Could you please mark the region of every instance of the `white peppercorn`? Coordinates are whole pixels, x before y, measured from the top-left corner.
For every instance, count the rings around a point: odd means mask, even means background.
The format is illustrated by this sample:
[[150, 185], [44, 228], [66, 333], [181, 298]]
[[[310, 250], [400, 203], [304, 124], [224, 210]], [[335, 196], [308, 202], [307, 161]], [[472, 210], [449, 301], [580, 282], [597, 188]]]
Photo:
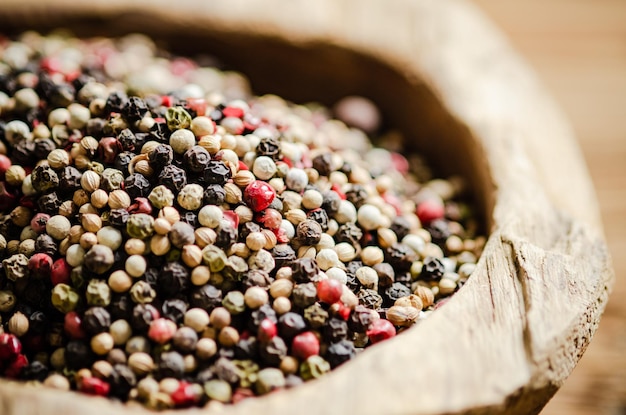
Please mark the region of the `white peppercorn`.
[[190, 210], [196, 210], [202, 206], [203, 194], [204, 191], [201, 185], [195, 184], [186, 184], [180, 191], [178, 195], [177, 200], [179, 204], [183, 209]]
[[57, 240], [61, 240], [68, 236], [71, 228], [71, 224], [69, 220], [65, 217], [60, 215], [55, 215], [50, 218], [46, 224], [46, 232], [53, 238]]

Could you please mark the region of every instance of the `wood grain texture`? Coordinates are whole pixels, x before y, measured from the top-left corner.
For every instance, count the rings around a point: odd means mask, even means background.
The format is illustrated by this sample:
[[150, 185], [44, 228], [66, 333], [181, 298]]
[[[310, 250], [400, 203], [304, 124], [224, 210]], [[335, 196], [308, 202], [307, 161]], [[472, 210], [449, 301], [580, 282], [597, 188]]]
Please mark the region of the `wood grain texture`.
[[[235, 63], [246, 64], [234, 51], [252, 61], [251, 71], [263, 69], [263, 57], [270, 54], [273, 72], [262, 73], [269, 85], [297, 85], [303, 78], [313, 82], [312, 94], [333, 93], [334, 86], [370, 94], [410, 138], [406, 144], [419, 148], [434, 160], [471, 177], [493, 231], [474, 275], [460, 292], [433, 316], [405, 334], [375, 347], [323, 379], [286, 392], [243, 402], [223, 411], [230, 414], [347, 413], [380, 414], [536, 414], [571, 372], [591, 339], [604, 308], [613, 276], [601, 229], [594, 191], [568, 124], [531, 73], [493, 27], [470, 5], [460, 0], [400, 0], [390, 3], [378, 0], [298, 2], [225, 0], [208, 3], [178, 1], [175, 9], [165, 0], [126, 2], [119, 0], [93, 0], [87, 3], [59, 1], [42, 4], [33, 0], [6, 0], [0, 13], [7, 28], [66, 24], [84, 30], [111, 32], [123, 25], [167, 37], [193, 33], [195, 37], [227, 42], [226, 47], [216, 49]], [[0, 388], [2, 414], [120, 414], [141, 412], [104, 401], [46, 391], [37, 391], [18, 385], [3, 383]], [[90, 28], [79, 24], [88, 15]], [[565, 191], [574, 183], [577, 191]]]
[[622, 300], [626, 293], [626, 214], [626, 3], [618, 0], [582, 0], [574, 1], [554, 0], [530, 1], [504, 0], [475, 0], [477, 4], [506, 32], [512, 43], [530, 62], [542, 81], [555, 97], [573, 125], [597, 192], [607, 241], [611, 252], [617, 278], [614, 290], [599, 329], [589, 349], [563, 387], [543, 411], [543, 415], [608, 415], [623, 414], [626, 408], [626, 303]]

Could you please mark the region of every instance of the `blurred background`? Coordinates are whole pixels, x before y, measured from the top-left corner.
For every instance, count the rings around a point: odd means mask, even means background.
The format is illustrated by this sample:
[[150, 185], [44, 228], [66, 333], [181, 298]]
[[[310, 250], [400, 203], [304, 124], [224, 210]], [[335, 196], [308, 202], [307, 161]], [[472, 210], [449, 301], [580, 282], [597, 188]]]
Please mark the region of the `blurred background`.
[[563, 387], [543, 410], [541, 415], [626, 415], [626, 284], [626, 166], [626, 0], [473, 0], [508, 36], [515, 49], [523, 55], [571, 121], [583, 152], [598, 196], [607, 240], [613, 259], [616, 281], [612, 295], [599, 329], [581, 361]]

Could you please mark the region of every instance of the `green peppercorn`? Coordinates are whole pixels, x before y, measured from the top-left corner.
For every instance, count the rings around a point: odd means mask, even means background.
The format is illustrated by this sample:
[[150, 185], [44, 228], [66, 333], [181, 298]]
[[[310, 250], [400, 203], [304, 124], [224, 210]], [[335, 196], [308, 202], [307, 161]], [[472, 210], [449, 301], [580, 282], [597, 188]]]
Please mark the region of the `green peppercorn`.
[[7, 278], [12, 281], [16, 281], [25, 277], [28, 276], [28, 258], [23, 254], [19, 253], [13, 255], [7, 259], [3, 260], [2, 264], [6, 274]]
[[320, 356], [318, 355], [309, 356], [305, 361], [301, 363], [299, 371], [302, 378], [305, 381], [318, 378], [330, 371], [331, 368], [329, 363]]
[[160, 209], [167, 207], [173, 206], [174, 199], [174, 195], [170, 189], [163, 185], [159, 185], [154, 187], [148, 196], [149, 200], [155, 208]]
[[109, 305], [111, 301], [111, 292], [110, 288], [106, 282], [101, 280], [93, 279], [88, 283], [85, 294], [88, 305], [93, 306], [98, 306], [105, 307]]
[[263, 395], [268, 393], [274, 390], [282, 388], [285, 386], [285, 378], [283, 373], [280, 369], [274, 368], [266, 368], [259, 371], [257, 375], [257, 379], [255, 383], [255, 390], [259, 395]]
[[207, 245], [202, 251], [203, 261], [209, 268], [211, 272], [215, 273], [219, 272], [225, 268], [228, 259], [224, 251], [218, 247], [214, 245]]
[[80, 295], [72, 288], [69, 285], [61, 283], [56, 285], [52, 290], [52, 295], [51, 299], [54, 307], [61, 312], [65, 314], [69, 312], [74, 310], [78, 304], [80, 300]]
[[169, 131], [190, 128], [192, 119], [190, 115], [183, 107], [179, 106], [171, 107], [166, 111], [165, 117]]
[[222, 301], [222, 305], [233, 315], [240, 314], [244, 312], [246, 308], [245, 303], [245, 299], [244, 294], [239, 291], [231, 291], [227, 293]]
[[154, 218], [148, 214], [140, 213], [129, 215], [129, 217], [126, 226], [126, 230], [128, 234], [131, 238], [144, 239], [152, 235], [154, 230], [153, 228]]
[[147, 304], [152, 302], [156, 297], [156, 291], [145, 281], [136, 281], [130, 289], [130, 295], [132, 299], [135, 303], [142, 304]]

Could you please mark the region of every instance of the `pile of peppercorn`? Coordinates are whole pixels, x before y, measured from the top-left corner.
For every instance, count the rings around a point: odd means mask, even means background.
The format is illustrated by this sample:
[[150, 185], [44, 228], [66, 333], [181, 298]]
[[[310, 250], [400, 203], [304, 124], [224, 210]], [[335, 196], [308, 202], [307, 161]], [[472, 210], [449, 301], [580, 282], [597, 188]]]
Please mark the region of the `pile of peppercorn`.
[[370, 102], [357, 98], [346, 99], [336, 107], [342, 121], [332, 119], [326, 108], [290, 104], [277, 96], [251, 97], [245, 78], [156, 50], [152, 42], [141, 36], [86, 41], [26, 32], [18, 40], [0, 39], [0, 374], [6, 378], [37, 381], [49, 387], [140, 402], [155, 409], [235, 402], [314, 379], [355, 357], [359, 351], [416, 324], [461, 287], [472, 272], [484, 244], [468, 206], [459, 199], [463, 191], [462, 179], [432, 179], [398, 153], [373, 147], [364, 131], [346, 125], [360, 107], [376, 114]]

